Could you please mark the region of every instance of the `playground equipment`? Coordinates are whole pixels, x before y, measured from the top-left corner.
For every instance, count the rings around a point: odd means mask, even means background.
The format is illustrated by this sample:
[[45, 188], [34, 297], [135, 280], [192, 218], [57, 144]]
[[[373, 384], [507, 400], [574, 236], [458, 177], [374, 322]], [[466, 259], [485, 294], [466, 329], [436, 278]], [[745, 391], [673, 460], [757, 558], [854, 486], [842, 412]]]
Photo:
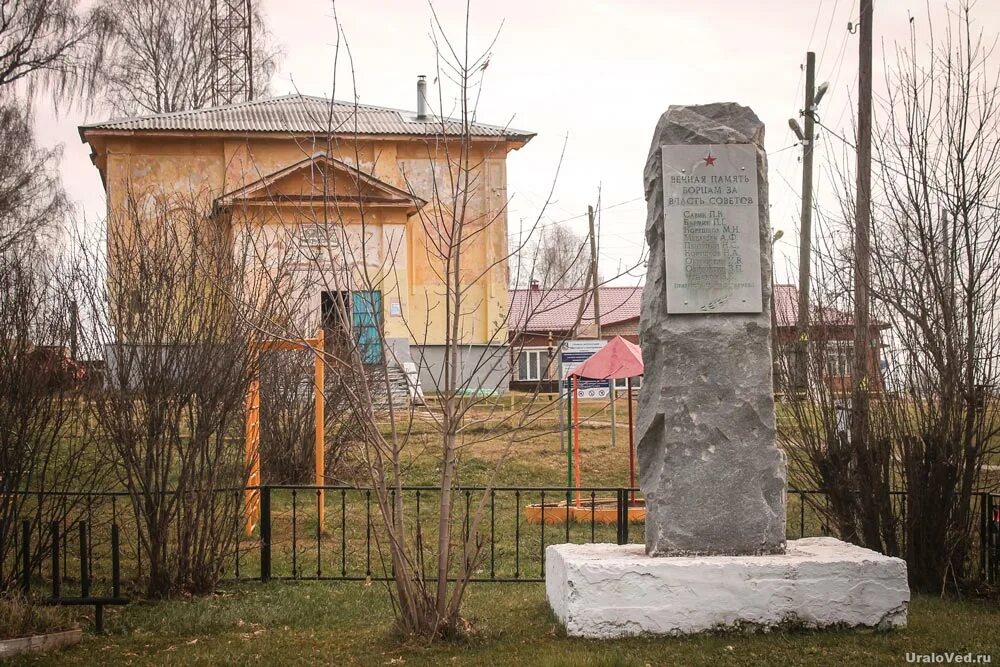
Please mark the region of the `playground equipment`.
[[[252, 343], [253, 354], [258, 355], [261, 351], [282, 350], [290, 351], [301, 350], [313, 350], [315, 354], [314, 370], [315, 400], [314, 416], [315, 428], [314, 465], [316, 486], [322, 487], [325, 480], [325, 405], [324, 394], [325, 372], [324, 359], [325, 339], [324, 330], [320, 328], [314, 338], [298, 340], [269, 340]], [[245, 447], [247, 464], [250, 470], [245, 496], [245, 533], [250, 536], [260, 516], [260, 495], [259, 488], [261, 484], [260, 457], [260, 425], [259, 421], [260, 399], [259, 367], [249, 385], [246, 400]], [[323, 488], [319, 488], [317, 492], [317, 519], [321, 530], [325, 525], [325, 501]]]
[[574, 502], [568, 508], [566, 502], [541, 505], [530, 505], [525, 508], [525, 518], [530, 523], [564, 523], [567, 519], [581, 522], [614, 523], [617, 519], [617, 500], [607, 498], [594, 498], [582, 499], [580, 489], [581, 483], [580, 466], [581, 458], [579, 432], [579, 403], [578, 392], [580, 379], [608, 380], [614, 392], [614, 380], [625, 379], [627, 385], [629, 461], [629, 491], [628, 516], [630, 522], [643, 521], [645, 516], [644, 501], [636, 501], [634, 489], [636, 484], [633, 391], [632, 379], [644, 374], [641, 350], [638, 346], [617, 335], [599, 351], [571, 371], [564, 380], [570, 382], [569, 401], [567, 408], [572, 425], [571, 442], [567, 448], [567, 487], [576, 487]]

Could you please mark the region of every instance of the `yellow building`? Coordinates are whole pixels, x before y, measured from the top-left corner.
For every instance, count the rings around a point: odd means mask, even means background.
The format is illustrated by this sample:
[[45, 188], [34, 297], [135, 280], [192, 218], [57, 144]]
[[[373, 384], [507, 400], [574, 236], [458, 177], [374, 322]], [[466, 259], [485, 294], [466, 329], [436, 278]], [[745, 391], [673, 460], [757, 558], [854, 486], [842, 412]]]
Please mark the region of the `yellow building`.
[[[339, 263], [305, 296], [306, 316], [317, 327], [338, 300], [355, 316], [359, 337], [374, 325], [384, 332], [385, 345], [366, 346], [366, 361], [371, 363], [411, 361], [419, 365], [423, 387], [434, 390], [445, 339], [442, 270], [434, 249], [439, 240], [430, 225], [441, 218], [441, 211], [453, 210], [451, 177], [462, 150], [466, 148], [471, 169], [464, 218], [480, 236], [462, 252], [463, 275], [467, 287], [461, 340], [470, 371], [484, 355], [506, 358], [507, 262], [506, 155], [526, 144], [534, 134], [503, 127], [445, 119], [428, 114], [418, 98], [418, 112], [338, 102], [304, 95], [288, 95], [226, 106], [102, 122], [80, 127], [81, 139], [89, 145], [106, 190], [110, 222], [131, 197], [193, 194], [211, 212], [206, 221], [231, 234], [250, 227], [274, 248], [293, 248], [302, 254], [303, 270], [333, 248], [349, 261]], [[472, 384], [486, 387], [503, 386], [510, 369], [488, 364]]]

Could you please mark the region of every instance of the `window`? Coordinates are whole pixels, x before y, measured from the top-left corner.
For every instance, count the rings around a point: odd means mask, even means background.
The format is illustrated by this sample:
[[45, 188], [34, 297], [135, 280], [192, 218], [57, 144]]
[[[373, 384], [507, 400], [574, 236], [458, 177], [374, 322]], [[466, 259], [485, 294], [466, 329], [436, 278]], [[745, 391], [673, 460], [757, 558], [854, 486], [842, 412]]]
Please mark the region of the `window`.
[[526, 349], [521, 351], [518, 356], [517, 365], [517, 381], [537, 381], [542, 379], [542, 375], [547, 364], [547, 349]]
[[822, 349], [827, 372], [830, 376], [839, 377], [849, 377], [852, 373], [854, 361], [853, 341], [832, 340], [826, 343]]
[[[627, 379], [625, 378], [615, 379], [615, 385], [616, 389], [623, 391], [627, 389]], [[633, 389], [637, 389], [641, 387], [642, 381], [642, 376], [637, 376], [632, 378], [632, 385]]]

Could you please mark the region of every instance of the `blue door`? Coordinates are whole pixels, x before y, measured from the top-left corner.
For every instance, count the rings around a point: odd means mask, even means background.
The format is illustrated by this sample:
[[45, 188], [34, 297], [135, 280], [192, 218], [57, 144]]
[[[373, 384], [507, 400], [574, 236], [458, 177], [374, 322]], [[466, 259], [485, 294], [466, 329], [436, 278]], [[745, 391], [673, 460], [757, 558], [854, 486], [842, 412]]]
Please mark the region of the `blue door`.
[[352, 295], [353, 326], [355, 338], [363, 364], [383, 364], [383, 349], [381, 332], [382, 324], [382, 295], [380, 291], [354, 291]]

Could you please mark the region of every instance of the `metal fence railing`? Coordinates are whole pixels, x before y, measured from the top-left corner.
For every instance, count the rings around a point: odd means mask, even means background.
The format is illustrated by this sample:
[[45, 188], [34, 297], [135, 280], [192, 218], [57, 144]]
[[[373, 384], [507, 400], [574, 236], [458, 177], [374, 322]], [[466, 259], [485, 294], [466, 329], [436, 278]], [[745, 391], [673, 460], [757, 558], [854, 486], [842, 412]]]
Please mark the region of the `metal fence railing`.
[[[386, 535], [378, 515], [377, 494], [371, 489], [336, 486], [267, 485], [254, 488], [259, 492], [259, 518], [248, 535], [242, 529], [226, 557], [226, 580], [383, 580], [392, 576]], [[470, 579], [479, 582], [543, 582], [545, 547], [560, 542], [642, 544], [644, 511], [641, 497], [633, 503], [634, 489], [601, 487], [463, 487], [454, 490], [453, 520], [455, 544], [470, 533], [477, 514], [479, 548]], [[40, 591], [52, 591], [51, 599], [103, 598], [122, 601], [122, 591], [141, 581], [148, 565], [143, 562], [138, 519], [124, 492], [80, 494], [58, 524], [44, 523], [46, 503], [66, 502], [67, 494], [35, 494], [30, 503], [23, 504], [23, 515], [0, 523], [0, 583]], [[402, 508], [405, 539], [423, 552], [422, 562], [414, 566], [432, 579], [436, 555], [439, 487], [404, 487], [401, 499], [392, 493], [389, 506]], [[968, 577], [1000, 582], [1000, 495], [981, 493], [975, 495], [975, 540], [965, 568]], [[786, 534], [791, 539], [831, 534], [820, 510], [825, 495], [818, 491], [788, 489]], [[227, 490], [234, 502], [243, 503], [245, 490]], [[319, 498], [323, 498], [324, 522], [319, 523]], [[905, 509], [905, 497], [901, 492], [893, 497]], [[243, 528], [242, 518], [235, 518], [232, 526]]]

